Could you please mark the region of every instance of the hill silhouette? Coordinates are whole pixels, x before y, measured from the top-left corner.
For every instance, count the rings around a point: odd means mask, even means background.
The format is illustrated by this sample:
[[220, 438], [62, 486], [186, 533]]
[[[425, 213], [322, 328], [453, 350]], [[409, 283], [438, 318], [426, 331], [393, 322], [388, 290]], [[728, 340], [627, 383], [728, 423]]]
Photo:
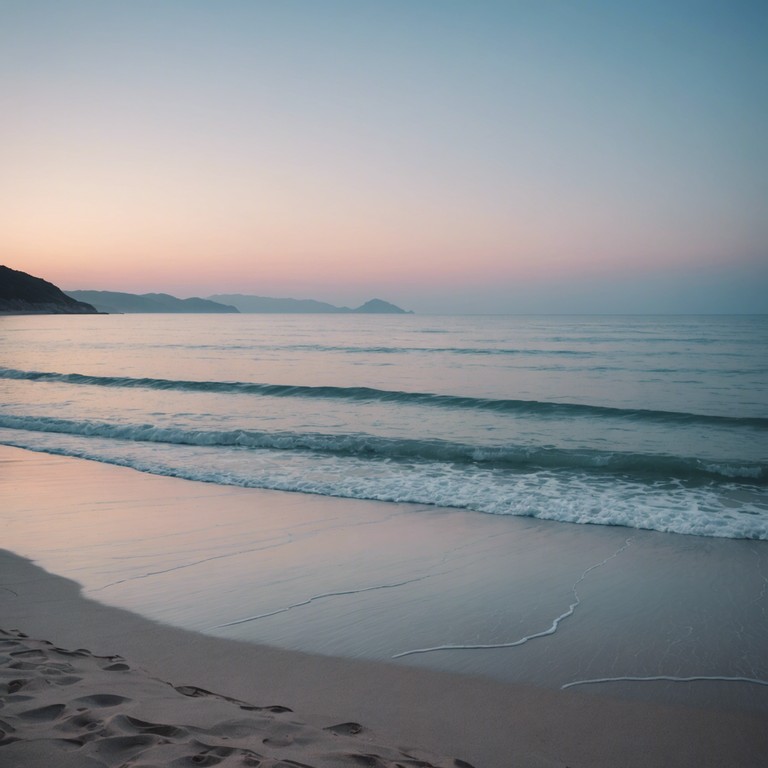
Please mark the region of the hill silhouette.
[[95, 314], [98, 310], [90, 304], [70, 297], [55, 285], [41, 278], [4, 266], [0, 266], [0, 312], [8, 313], [69, 314]]
[[225, 302], [234, 306], [242, 313], [312, 313], [347, 314], [352, 313], [375, 314], [410, 314], [396, 305], [380, 299], [372, 299], [357, 308], [339, 307], [328, 303], [310, 299], [274, 298], [253, 295], [235, 294], [218, 294], [209, 297], [211, 300]]
[[135, 294], [122, 292], [91, 290], [74, 290], [66, 292], [70, 296], [81, 301], [87, 301], [102, 311], [112, 313], [239, 313], [237, 308], [205, 299], [195, 297], [186, 299], [180, 299], [168, 294], [160, 293]]

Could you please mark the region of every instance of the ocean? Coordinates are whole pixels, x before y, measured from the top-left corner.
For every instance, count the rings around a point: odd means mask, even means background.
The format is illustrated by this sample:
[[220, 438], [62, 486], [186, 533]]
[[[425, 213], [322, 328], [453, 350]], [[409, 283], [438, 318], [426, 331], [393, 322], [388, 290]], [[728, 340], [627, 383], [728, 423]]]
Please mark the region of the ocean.
[[131, 467], [145, 472], [219, 484], [464, 509], [480, 515], [515, 516], [715, 537], [768, 540], [768, 316], [571, 316], [155, 315], [61, 316], [0, 316], [0, 444]]

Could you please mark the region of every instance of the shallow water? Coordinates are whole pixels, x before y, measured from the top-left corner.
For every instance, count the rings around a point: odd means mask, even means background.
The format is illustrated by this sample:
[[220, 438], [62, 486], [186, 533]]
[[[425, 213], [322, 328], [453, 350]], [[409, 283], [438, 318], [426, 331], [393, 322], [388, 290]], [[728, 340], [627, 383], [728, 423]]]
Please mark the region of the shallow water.
[[457, 507], [479, 512], [723, 537], [768, 539], [768, 317], [496, 317], [189, 315], [116, 315], [112, 316], [0, 317], [0, 443], [131, 466], [145, 471], [223, 484], [309, 492], [323, 495]]
[[553, 688], [598, 679], [606, 682], [581, 685], [577, 690], [725, 708], [768, 709], [768, 546], [766, 542], [666, 534], [609, 526], [585, 526], [430, 507], [370, 502], [220, 486], [154, 476], [98, 463], [0, 447], [0, 524], [3, 545], [82, 585], [85, 596], [170, 624], [225, 638], [327, 655], [379, 660]]

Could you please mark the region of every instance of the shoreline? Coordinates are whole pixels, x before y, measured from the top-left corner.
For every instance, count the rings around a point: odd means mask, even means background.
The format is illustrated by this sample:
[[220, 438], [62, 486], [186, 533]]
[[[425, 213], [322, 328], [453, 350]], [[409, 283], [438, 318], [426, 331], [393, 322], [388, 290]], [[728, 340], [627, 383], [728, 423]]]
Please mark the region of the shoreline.
[[[211, 637], [168, 626], [83, 598], [76, 582], [49, 574], [22, 557], [0, 550], [0, 602], [4, 631], [16, 630], [64, 648], [85, 650], [90, 655], [109, 657], [118, 655], [141, 674], [177, 686], [194, 686], [261, 707], [289, 707], [308, 728], [321, 730], [347, 721], [361, 724], [365, 736], [361, 746], [384, 743], [409, 754], [452, 755], [478, 768], [504, 768], [508, 766], [591, 768], [614, 766], [759, 766], [768, 746], [764, 715], [633, 702], [606, 696], [583, 696], [576, 692], [559, 691], [367, 661], [318, 656]], [[439, 764], [451, 765], [450, 758], [439, 758]]]
[[[352, 722], [363, 725], [357, 740], [412, 754], [452, 756], [432, 764], [451, 766], [455, 757], [479, 768], [645, 766], [758, 766], [768, 748], [764, 726], [766, 689], [742, 683], [629, 683], [562, 689], [561, 665], [582, 664], [574, 654], [609, 655], [636, 630], [636, 615], [663, 639], [692, 593], [683, 592], [648, 619], [642, 606], [657, 603], [688, 570], [697, 574], [693, 585], [706, 593], [701, 609], [684, 620], [700, 620], [702, 636], [725, 621], [742, 620], [764, 594], [744, 593], [745, 573], [759, 588], [764, 548], [753, 543], [481, 516], [468, 513], [243, 489], [229, 489], [2, 446], [0, 450], [0, 486], [5, 547], [27, 555], [0, 552], [0, 629], [19, 631], [70, 650], [84, 648], [98, 657], [118, 654], [150, 676], [177, 686], [192, 685], [248, 703], [289, 707], [310, 730]], [[333, 625], [343, 638], [357, 630], [344, 616], [383, 619], [360, 630], [359, 642], [381, 643], [380, 630], [401, 616], [397, 633], [444, 631], [432, 604], [440, 595], [451, 596], [446, 617], [452, 627], [470, 607], [498, 622], [494, 599], [533, 595], [526, 627], [545, 628], [561, 613], [578, 585], [580, 602], [555, 635], [508, 650], [478, 652], [495, 665], [516, 664], [533, 679], [491, 679], [482, 664], [458, 672], [425, 667], [420, 658], [397, 662], [309, 653], [231, 636], [212, 636], [144, 617], [147, 610], [182, 626], [191, 616], [177, 605], [186, 589], [193, 603], [221, 598], [211, 610], [230, 611], [227, 594], [242, 602], [241, 582], [258, 604], [273, 599], [283, 606], [293, 585], [340, 577], [363, 570], [383, 584], [408, 577], [411, 566], [423, 571], [424, 578], [406, 588], [361, 592], [347, 611], [343, 600], [303, 608], [268, 619], [285, 635], [294, 624], [307, 636]], [[258, 556], [229, 551], [256, 518], [260, 532]], [[715, 644], [693, 646], [695, 654], [734, 654], [722, 626]], [[458, 540], [462, 559], [445, 565], [446, 547]], [[148, 577], [158, 556], [172, 559], [163, 575]], [[737, 594], [743, 604], [732, 618], [723, 609]], [[548, 548], [555, 553], [557, 564], [536, 565]], [[98, 585], [128, 577], [120, 586], [99, 591]], [[207, 557], [187, 562], [204, 542]], [[412, 612], [427, 626], [412, 629]], [[633, 544], [611, 558], [630, 535]], [[508, 583], [528, 579], [512, 592]], [[532, 588], [544, 580], [541, 594]]]

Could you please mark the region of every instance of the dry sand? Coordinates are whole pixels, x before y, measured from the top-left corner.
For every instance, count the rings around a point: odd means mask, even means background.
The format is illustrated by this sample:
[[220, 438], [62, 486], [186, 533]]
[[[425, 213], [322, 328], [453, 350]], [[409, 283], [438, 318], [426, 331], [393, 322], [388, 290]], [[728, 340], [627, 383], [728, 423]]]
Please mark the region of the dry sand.
[[266, 768], [310, 765], [319, 767], [348, 766], [466, 766], [461, 761], [424, 759], [426, 755], [371, 743], [360, 723], [342, 722], [320, 729], [300, 721], [290, 708], [279, 705], [256, 705], [193, 686], [173, 686], [135, 669], [120, 656], [98, 656], [85, 649], [67, 650], [16, 631], [0, 631], [0, 679], [5, 689], [0, 735], [0, 759], [4, 766], [69, 765], [90, 768], [130, 766], [259, 766]]
[[[768, 724], [764, 711], [698, 705], [694, 699], [675, 705], [619, 697], [585, 688], [561, 690], [395, 664], [320, 656], [205, 635], [169, 626], [84, 598], [77, 582], [48, 573], [30, 561], [9, 552], [0, 552], [0, 659], [1, 729], [0, 766], [43, 766], [258, 765], [265, 766], [459, 766], [467, 764], [480, 768], [567, 766], [574, 768], [613, 766], [763, 766], [768, 749]], [[0, 470], [7, 499], [16, 499], [2, 514], [35, 516], [34, 505], [21, 509], [26, 487], [12, 479], [26, 474], [54, 490], [86, 483], [93, 465], [70, 459], [53, 468], [45, 457], [6, 448], [0, 449]], [[120, 468], [102, 467], [105, 497], [128, 476], [140, 495], [151, 497], [159, 480]], [[41, 537], [54, 525], [42, 518], [38, 523]], [[70, 493], [61, 508], [76, 504]]]

